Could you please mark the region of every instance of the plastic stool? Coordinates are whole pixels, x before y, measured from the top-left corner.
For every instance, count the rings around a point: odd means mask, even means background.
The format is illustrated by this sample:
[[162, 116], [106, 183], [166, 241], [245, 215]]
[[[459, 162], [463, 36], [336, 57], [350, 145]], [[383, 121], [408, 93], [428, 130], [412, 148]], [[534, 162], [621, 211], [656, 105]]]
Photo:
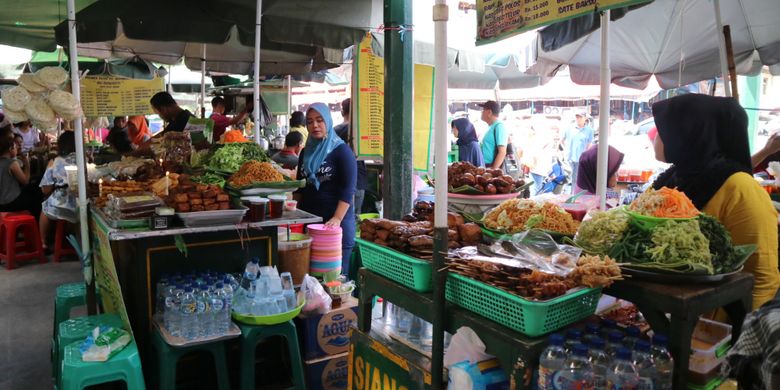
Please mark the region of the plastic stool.
[[66, 241], [65, 236], [65, 229], [67, 225], [67, 220], [57, 220], [56, 226], [54, 246], [53, 255], [53, 262], [60, 262], [61, 256], [73, 255], [77, 254], [72, 246]]
[[229, 376], [226, 358], [226, 351], [224, 345], [224, 341], [211, 342], [192, 346], [180, 347], [172, 346], [166, 343], [160, 334], [158, 329], [153, 330], [153, 345], [157, 353], [158, 361], [158, 374], [159, 378], [158, 389], [162, 390], [175, 389], [176, 385], [176, 374], [177, 362], [182, 356], [195, 351], [205, 351], [210, 353], [213, 357], [216, 368], [218, 386], [220, 390], [230, 390]]
[[[0, 260], [6, 260], [6, 268], [10, 270], [14, 268], [16, 261], [28, 260], [38, 258], [40, 263], [47, 263], [42, 246], [38, 225], [34, 217], [27, 215], [13, 215], [3, 218], [3, 222], [0, 226], [0, 238], [4, 243], [0, 256]], [[27, 253], [21, 254], [17, 254], [17, 244], [16, 239], [18, 230], [21, 230], [24, 235], [24, 249]]]
[[286, 338], [292, 369], [292, 382], [295, 389], [305, 389], [305, 383], [303, 367], [300, 352], [296, 329], [294, 324], [291, 320], [281, 324], [265, 326], [255, 326], [238, 323], [241, 330], [241, 339], [240, 390], [251, 390], [255, 388], [255, 359], [256, 347], [258, 343], [267, 338], [274, 336], [281, 336]]
[[60, 285], [56, 289], [55, 301], [54, 326], [53, 325], [54, 337], [56, 338], [58, 328], [60, 323], [69, 319], [71, 310], [72, 308], [86, 305], [86, 285], [83, 283], [72, 283]]
[[62, 375], [61, 385], [58, 390], [79, 390], [89, 386], [120, 380], [125, 381], [128, 390], [144, 390], [145, 386], [142, 371], [141, 363], [136, 344], [132, 341], [116, 355], [104, 362], [82, 362], [80, 348], [81, 341], [65, 346], [61, 369]]
[[123, 328], [124, 324], [119, 316], [115, 314], [101, 314], [92, 316], [78, 317], [61, 322], [58, 326], [58, 330], [54, 340], [55, 347], [53, 349], [53, 376], [58, 383], [60, 379], [58, 369], [60, 361], [60, 357], [64, 355], [64, 347], [75, 342], [81, 342], [91, 333], [93, 329], [102, 325], [118, 328]]

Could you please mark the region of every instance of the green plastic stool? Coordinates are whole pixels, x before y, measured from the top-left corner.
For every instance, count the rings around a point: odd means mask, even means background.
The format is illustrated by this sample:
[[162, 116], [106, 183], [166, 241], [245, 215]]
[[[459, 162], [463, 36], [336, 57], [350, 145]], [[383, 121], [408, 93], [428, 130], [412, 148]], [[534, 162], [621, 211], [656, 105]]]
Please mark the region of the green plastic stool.
[[86, 305], [86, 287], [84, 283], [71, 283], [61, 285], [56, 288], [55, 303], [55, 312], [53, 328], [53, 338], [57, 338], [58, 325], [65, 320], [69, 319], [71, 310], [72, 308]]
[[159, 378], [158, 389], [162, 390], [175, 389], [176, 381], [176, 369], [178, 360], [183, 356], [191, 352], [198, 351], [206, 351], [212, 354], [215, 363], [217, 374], [217, 381], [220, 390], [230, 390], [229, 375], [227, 365], [224, 341], [219, 341], [184, 347], [180, 347], [172, 346], [166, 343], [160, 334], [158, 329], [153, 332], [153, 345], [157, 353], [158, 361], [158, 374]]
[[65, 347], [75, 342], [82, 342], [90, 333], [93, 329], [102, 325], [118, 328], [123, 328], [123, 322], [119, 316], [115, 314], [101, 314], [99, 315], [80, 317], [69, 319], [59, 324], [57, 335], [53, 342], [52, 372], [57, 384], [61, 382], [58, 369], [61, 365], [61, 361], [60, 357], [64, 356], [64, 351]]
[[255, 359], [256, 347], [258, 343], [267, 338], [274, 336], [282, 336], [286, 339], [292, 367], [292, 376], [293, 388], [301, 390], [306, 388], [303, 368], [295, 324], [291, 320], [281, 324], [264, 326], [255, 326], [238, 323], [241, 330], [241, 362], [240, 373], [241, 377], [240, 386], [241, 390], [253, 390], [255, 387]]
[[117, 354], [107, 361], [103, 362], [84, 362], [81, 358], [81, 353], [79, 349], [81, 341], [66, 346], [64, 350], [64, 358], [62, 362], [62, 383], [57, 390], [80, 390], [89, 386], [120, 380], [126, 382], [128, 390], [144, 390], [145, 386], [140, 359], [136, 345], [133, 340]]

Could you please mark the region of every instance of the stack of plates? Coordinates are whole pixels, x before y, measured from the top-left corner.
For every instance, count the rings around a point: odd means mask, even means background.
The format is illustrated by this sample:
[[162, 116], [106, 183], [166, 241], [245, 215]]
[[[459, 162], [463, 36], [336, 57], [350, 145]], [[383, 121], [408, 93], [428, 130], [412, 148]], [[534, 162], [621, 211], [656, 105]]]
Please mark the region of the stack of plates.
[[337, 274], [341, 272], [342, 252], [342, 230], [340, 227], [332, 228], [326, 227], [322, 224], [313, 224], [308, 226], [308, 233], [312, 239], [311, 250], [310, 273], [316, 277], [320, 277], [326, 274]]

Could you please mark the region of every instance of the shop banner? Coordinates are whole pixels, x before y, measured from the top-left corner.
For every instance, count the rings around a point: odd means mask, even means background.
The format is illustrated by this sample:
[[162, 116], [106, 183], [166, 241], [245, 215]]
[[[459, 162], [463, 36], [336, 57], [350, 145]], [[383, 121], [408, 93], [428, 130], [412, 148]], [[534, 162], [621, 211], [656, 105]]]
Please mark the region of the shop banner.
[[432, 377], [429, 370], [428, 359], [419, 353], [394, 341], [380, 340], [375, 339], [353, 328], [349, 347], [348, 382], [347, 390], [409, 390], [416, 389], [427, 390], [431, 388]]
[[107, 313], [114, 313], [120, 316], [127, 331], [132, 335], [132, 330], [124, 301], [120, 284], [114, 261], [108, 234], [108, 230], [103, 221], [100, 220], [93, 214], [90, 219], [92, 238], [93, 265], [94, 269], [97, 288], [99, 292], [103, 309]]
[[554, 23], [591, 13], [597, 9], [601, 11], [648, 2], [650, 0], [477, 0], [477, 45], [488, 44], [518, 34]]
[[[384, 63], [383, 58], [374, 55], [371, 46], [371, 37], [367, 36], [360, 44], [356, 65], [358, 94], [353, 112], [358, 113], [355, 121], [358, 157], [365, 159], [381, 159], [383, 155], [384, 141]], [[414, 69], [413, 144], [413, 168], [420, 172], [428, 172], [430, 166], [431, 144], [431, 136], [433, 116], [433, 95], [434, 67], [426, 65], [415, 64]]]
[[128, 79], [112, 76], [89, 76], [82, 79], [81, 84], [81, 98], [80, 102], [86, 117], [148, 115], [154, 113], [150, 104], [151, 97], [158, 92], [165, 90], [163, 79], [157, 77], [151, 80]]

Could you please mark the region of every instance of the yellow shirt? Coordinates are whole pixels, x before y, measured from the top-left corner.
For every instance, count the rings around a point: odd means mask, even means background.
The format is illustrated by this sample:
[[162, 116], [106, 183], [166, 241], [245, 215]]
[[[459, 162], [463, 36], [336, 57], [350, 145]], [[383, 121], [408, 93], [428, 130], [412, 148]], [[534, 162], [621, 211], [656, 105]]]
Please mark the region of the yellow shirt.
[[768, 195], [750, 175], [743, 172], [739, 172], [732, 175], [727, 179], [706, 205], [702, 211], [715, 217], [722, 223], [731, 234], [734, 245], [755, 244], [759, 245], [757, 251], [746, 262], [743, 271], [754, 274], [755, 282], [753, 293], [753, 306], [754, 310], [773, 298], [780, 287], [780, 271], [778, 271], [778, 223], [777, 214]]
[[306, 127], [304, 126], [298, 126], [290, 128], [290, 131], [296, 131], [301, 133], [303, 137], [303, 145], [305, 145], [307, 140], [308, 135], [308, 131]]

